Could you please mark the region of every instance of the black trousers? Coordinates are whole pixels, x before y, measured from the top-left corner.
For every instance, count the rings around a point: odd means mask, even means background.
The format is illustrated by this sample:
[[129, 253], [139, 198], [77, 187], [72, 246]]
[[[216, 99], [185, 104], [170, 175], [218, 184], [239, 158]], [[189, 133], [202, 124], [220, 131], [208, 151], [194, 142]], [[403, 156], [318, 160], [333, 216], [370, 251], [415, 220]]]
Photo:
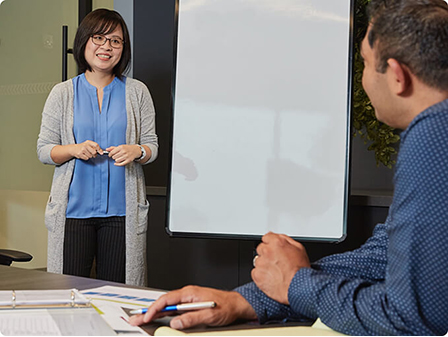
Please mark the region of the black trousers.
[[104, 280], [125, 283], [125, 217], [109, 217], [105, 218], [98, 218], [78, 219], [66, 218], [63, 257], [63, 273], [65, 274], [86, 277], [90, 277], [94, 258], [96, 263], [96, 278]]

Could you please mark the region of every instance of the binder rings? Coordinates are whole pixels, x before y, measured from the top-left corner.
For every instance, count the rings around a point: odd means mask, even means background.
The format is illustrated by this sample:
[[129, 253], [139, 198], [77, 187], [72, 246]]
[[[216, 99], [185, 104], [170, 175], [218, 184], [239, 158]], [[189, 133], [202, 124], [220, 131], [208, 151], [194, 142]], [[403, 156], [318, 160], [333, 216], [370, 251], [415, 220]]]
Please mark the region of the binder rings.
[[0, 310], [9, 309], [22, 309], [53, 308], [61, 308], [65, 307], [70, 308], [81, 308], [90, 307], [90, 303], [88, 299], [76, 289], [68, 289], [63, 290], [23, 290], [17, 291], [13, 290], [9, 291], [0, 291]]

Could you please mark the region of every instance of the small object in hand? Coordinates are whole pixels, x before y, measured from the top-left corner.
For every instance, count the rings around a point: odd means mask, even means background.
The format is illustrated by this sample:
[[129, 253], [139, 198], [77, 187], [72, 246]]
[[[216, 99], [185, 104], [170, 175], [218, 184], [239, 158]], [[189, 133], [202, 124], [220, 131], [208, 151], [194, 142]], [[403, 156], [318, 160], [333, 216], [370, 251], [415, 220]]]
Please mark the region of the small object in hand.
[[109, 155], [109, 151], [103, 151], [103, 155]]

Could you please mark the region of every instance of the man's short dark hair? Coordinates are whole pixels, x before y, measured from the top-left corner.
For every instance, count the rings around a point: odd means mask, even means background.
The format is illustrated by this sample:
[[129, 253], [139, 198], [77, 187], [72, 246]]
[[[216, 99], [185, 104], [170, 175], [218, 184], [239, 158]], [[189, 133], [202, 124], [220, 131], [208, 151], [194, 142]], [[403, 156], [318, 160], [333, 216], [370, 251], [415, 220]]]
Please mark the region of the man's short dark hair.
[[368, 39], [370, 46], [376, 50], [376, 67], [378, 72], [384, 73], [388, 67], [387, 60], [392, 58], [409, 68], [412, 73], [427, 85], [442, 90], [448, 90], [448, 4], [443, 0], [372, 0], [367, 9], [371, 24]]
[[123, 34], [124, 42], [123, 49], [120, 61], [115, 66], [113, 70], [114, 75], [121, 78], [128, 68], [131, 60], [131, 50], [129, 33], [125, 22], [119, 13], [115, 11], [101, 8], [89, 13], [83, 20], [78, 28], [74, 41], [73, 52], [75, 60], [81, 73], [83, 73], [87, 70], [91, 71], [92, 70], [85, 58], [85, 51], [86, 45], [92, 35], [98, 34], [102, 35], [106, 35], [114, 31], [119, 26], [121, 27]]

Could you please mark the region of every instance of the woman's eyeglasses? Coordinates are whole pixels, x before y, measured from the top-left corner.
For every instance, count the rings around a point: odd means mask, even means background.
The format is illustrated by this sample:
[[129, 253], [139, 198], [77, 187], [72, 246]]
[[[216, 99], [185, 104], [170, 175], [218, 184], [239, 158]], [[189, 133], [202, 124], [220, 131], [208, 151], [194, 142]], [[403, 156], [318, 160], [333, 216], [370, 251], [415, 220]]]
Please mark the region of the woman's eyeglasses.
[[122, 47], [124, 45], [124, 41], [120, 38], [116, 37], [110, 38], [106, 38], [105, 36], [101, 35], [93, 35], [91, 36], [92, 42], [96, 45], [101, 46], [106, 44], [107, 41], [109, 41], [112, 48], [118, 49]]

